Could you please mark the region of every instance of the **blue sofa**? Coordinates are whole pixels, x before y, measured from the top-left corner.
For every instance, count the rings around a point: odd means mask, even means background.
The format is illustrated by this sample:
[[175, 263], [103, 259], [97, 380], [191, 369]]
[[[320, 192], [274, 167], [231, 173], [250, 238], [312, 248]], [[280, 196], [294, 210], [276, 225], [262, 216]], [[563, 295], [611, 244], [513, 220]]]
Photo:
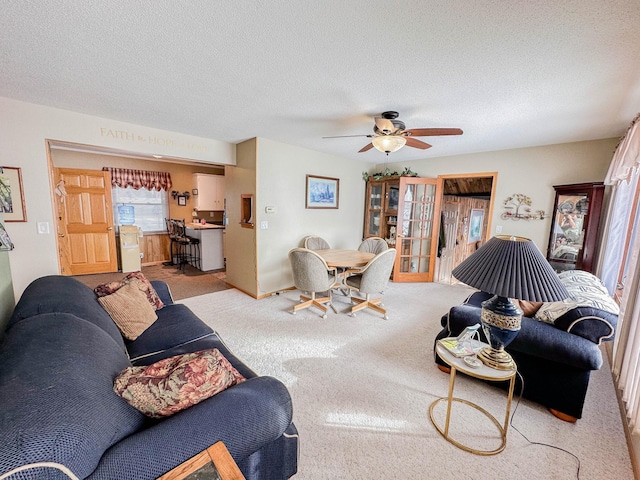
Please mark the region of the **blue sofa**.
[[[518, 336], [504, 349], [512, 356], [524, 381], [523, 397], [548, 407], [555, 416], [567, 421], [574, 421], [581, 418], [591, 371], [600, 369], [603, 363], [600, 343], [614, 339], [618, 316], [594, 307], [575, 307], [556, 320], [554, 325], [524, 316]], [[442, 338], [459, 335], [466, 327], [480, 323], [481, 303], [493, 296], [483, 292], [475, 292], [463, 304], [452, 307], [441, 319], [442, 329], [438, 334], [434, 343], [435, 362], [446, 370], [447, 365], [435, 354], [435, 342]], [[522, 383], [519, 379], [516, 385], [516, 393], [520, 390]], [[487, 342], [486, 338], [480, 329], [482, 342]], [[492, 383], [506, 388], [506, 385]]]
[[[292, 402], [286, 387], [275, 378], [257, 375], [232, 353], [217, 334], [182, 304], [174, 304], [165, 282], [151, 282], [166, 306], [157, 311], [158, 319], [134, 341], [125, 341], [111, 318], [98, 302], [94, 291], [71, 277], [48, 276], [36, 280], [25, 290], [9, 321], [0, 345], [0, 475], [21, 466], [47, 461], [66, 467], [79, 479], [155, 479], [218, 441], [223, 441], [246, 478], [261, 480], [287, 479], [297, 472], [298, 436], [292, 421]], [[113, 379], [129, 365], [147, 365], [167, 357], [216, 347], [247, 380], [165, 419], [150, 419], [129, 405], [113, 391]], [[34, 467], [10, 477], [26, 479], [68, 479], [58, 468]]]

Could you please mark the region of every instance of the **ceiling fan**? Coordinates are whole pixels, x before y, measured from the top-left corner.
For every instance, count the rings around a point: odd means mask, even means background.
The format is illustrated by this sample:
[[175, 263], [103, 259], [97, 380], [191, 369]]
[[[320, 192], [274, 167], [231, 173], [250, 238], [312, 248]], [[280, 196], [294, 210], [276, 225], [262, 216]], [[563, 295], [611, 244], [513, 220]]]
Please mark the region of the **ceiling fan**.
[[378, 150], [387, 154], [394, 152], [406, 145], [414, 148], [427, 149], [431, 147], [431, 145], [413, 137], [427, 136], [460, 135], [464, 132], [458, 128], [424, 128], [406, 129], [405, 123], [396, 118], [400, 115], [395, 111], [386, 111], [379, 116], [375, 117], [375, 124], [373, 128], [374, 134], [364, 135], [351, 135], [322, 137], [326, 138], [363, 137], [372, 138], [371, 142], [358, 151], [360, 153], [365, 152], [375, 147]]

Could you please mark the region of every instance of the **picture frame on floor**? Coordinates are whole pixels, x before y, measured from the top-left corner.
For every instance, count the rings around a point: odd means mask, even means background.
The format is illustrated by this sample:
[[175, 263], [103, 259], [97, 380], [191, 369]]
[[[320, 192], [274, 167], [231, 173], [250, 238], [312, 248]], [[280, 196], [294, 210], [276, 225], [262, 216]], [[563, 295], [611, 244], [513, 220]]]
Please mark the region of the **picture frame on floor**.
[[246, 480], [234, 461], [223, 442], [220, 441], [158, 478], [160, 480]]

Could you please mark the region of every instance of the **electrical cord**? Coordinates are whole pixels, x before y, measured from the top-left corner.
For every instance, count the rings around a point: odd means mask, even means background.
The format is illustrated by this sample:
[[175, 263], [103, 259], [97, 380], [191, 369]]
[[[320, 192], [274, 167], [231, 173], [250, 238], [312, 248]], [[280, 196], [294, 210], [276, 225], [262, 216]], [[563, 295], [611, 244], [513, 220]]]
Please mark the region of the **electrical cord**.
[[528, 439], [518, 428], [514, 426], [513, 421], [516, 412], [521, 401], [524, 389], [524, 379], [518, 370], [517, 374], [521, 382], [521, 386], [517, 401], [513, 412], [510, 419], [510, 426], [524, 438], [529, 444], [534, 445], [539, 445], [544, 446], [558, 450], [566, 453], [574, 457], [577, 462], [577, 467], [576, 476], [577, 480], [580, 480], [580, 471], [581, 463], [579, 457], [573, 453], [563, 448], [548, 444], [540, 442], [534, 442]]

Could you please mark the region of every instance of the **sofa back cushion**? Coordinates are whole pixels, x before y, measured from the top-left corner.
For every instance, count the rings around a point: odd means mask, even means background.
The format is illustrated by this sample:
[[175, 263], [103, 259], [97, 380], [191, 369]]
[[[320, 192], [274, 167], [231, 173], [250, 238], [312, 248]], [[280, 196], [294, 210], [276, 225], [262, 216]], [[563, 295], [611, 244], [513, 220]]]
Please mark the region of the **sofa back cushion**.
[[[113, 379], [130, 364], [126, 355], [111, 339], [106, 332], [88, 321], [66, 313], [55, 313], [38, 315], [15, 322], [5, 339], [0, 350], [0, 406], [0, 473], [22, 465], [39, 462], [53, 462], [65, 465], [80, 478], [85, 478], [95, 469], [104, 451], [121, 439], [139, 430], [145, 422], [145, 417], [113, 392]], [[21, 478], [43, 478], [43, 472], [35, 470]]]
[[93, 290], [72, 277], [55, 275], [40, 278], [33, 281], [23, 293], [8, 323], [7, 330], [11, 328], [16, 322], [22, 319], [45, 313], [70, 313], [92, 323], [109, 334], [119, 347], [125, 352], [124, 341], [117, 327], [109, 315], [100, 305]]

